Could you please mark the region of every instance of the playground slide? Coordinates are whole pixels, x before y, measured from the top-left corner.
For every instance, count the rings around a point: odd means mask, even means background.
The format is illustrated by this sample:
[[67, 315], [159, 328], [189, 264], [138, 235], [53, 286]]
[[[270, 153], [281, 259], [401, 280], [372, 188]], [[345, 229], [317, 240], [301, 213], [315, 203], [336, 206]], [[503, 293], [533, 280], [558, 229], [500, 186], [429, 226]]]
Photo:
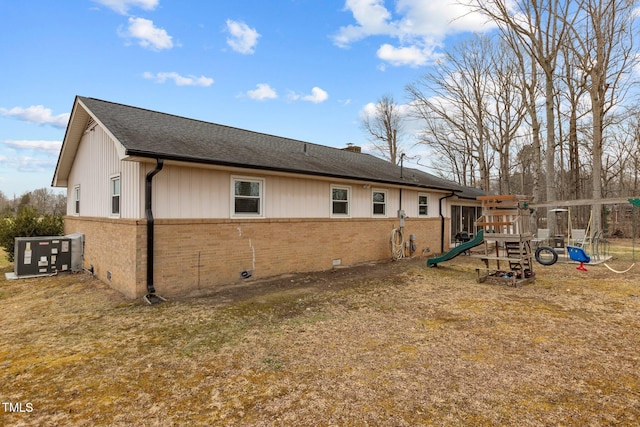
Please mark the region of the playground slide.
[[474, 238], [474, 239], [459, 245], [453, 248], [448, 252], [438, 257], [431, 258], [427, 260], [427, 267], [435, 266], [439, 263], [450, 260], [454, 258], [464, 252], [476, 246], [480, 245], [483, 241], [483, 230], [479, 230]]

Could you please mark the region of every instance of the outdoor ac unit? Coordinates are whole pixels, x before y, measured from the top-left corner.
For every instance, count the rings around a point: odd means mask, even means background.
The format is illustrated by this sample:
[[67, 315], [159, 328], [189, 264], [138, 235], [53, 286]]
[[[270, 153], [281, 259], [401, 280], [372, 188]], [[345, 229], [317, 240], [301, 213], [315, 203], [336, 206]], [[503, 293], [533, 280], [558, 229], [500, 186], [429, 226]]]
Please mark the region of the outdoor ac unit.
[[72, 233], [63, 237], [70, 239], [71, 243], [71, 259], [70, 270], [75, 272], [83, 270], [84, 250], [84, 234], [80, 233]]
[[42, 236], [38, 237], [19, 237], [15, 238], [14, 262], [14, 272], [17, 277], [28, 276], [46, 275], [56, 273], [60, 271], [67, 271], [71, 269], [72, 259], [72, 239], [67, 237], [57, 236]]

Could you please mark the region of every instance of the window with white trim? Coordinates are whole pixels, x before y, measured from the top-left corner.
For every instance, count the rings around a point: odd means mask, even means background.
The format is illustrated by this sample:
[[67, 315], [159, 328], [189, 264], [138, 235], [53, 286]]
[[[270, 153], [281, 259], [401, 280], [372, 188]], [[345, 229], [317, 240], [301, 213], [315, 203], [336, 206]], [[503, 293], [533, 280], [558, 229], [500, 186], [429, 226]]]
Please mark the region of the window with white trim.
[[372, 190], [372, 212], [374, 216], [386, 216], [387, 214], [386, 206], [387, 200], [387, 191], [383, 190]]
[[350, 216], [350, 187], [336, 186], [331, 185], [332, 206], [331, 210], [332, 216]]
[[232, 178], [232, 216], [239, 217], [239, 216], [260, 217], [264, 217], [264, 180], [260, 179], [239, 177]]
[[418, 197], [418, 210], [419, 216], [428, 216], [428, 212], [429, 196], [426, 194], [419, 194]]
[[75, 216], [80, 214], [80, 185], [75, 185], [77, 186], [74, 186], [74, 208], [73, 212]]
[[120, 200], [121, 184], [120, 175], [115, 175], [110, 178], [110, 188], [111, 210], [111, 216], [120, 216]]

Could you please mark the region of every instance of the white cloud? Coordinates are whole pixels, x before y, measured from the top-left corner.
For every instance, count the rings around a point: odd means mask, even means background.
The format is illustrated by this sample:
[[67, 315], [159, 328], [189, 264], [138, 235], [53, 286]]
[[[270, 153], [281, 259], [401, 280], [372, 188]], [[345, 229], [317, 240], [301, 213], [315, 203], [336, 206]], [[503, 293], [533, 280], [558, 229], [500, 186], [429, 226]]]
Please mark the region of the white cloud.
[[156, 74], [149, 72], [145, 72], [142, 76], [146, 79], [154, 80], [158, 83], [164, 83], [168, 80], [173, 80], [177, 86], [199, 86], [206, 87], [211, 86], [214, 82], [213, 78], [202, 76], [199, 77], [191, 75], [187, 76], [183, 76], [175, 72], [160, 72]]
[[375, 103], [371, 102], [368, 102], [362, 109], [359, 113], [359, 116], [361, 120], [367, 118], [367, 117], [371, 117], [375, 114], [376, 108]]
[[59, 151], [62, 145], [62, 141], [28, 140], [7, 140], [2, 143], [7, 147], [4, 151], [5, 155], [0, 155], [0, 166], [7, 168], [13, 171], [24, 172], [51, 172], [51, 169], [55, 167]]
[[15, 107], [10, 109], [0, 108], [0, 114], [4, 116], [12, 116], [24, 121], [40, 125], [45, 125], [45, 124], [60, 128], [65, 128], [68, 122], [70, 115], [69, 113], [60, 114], [55, 116], [52, 115], [52, 110], [44, 107], [43, 105], [36, 105], [25, 108]]
[[41, 151], [58, 154], [62, 145], [61, 141], [32, 140], [5, 140], [4, 144], [14, 149], [19, 150], [32, 150]]
[[302, 97], [302, 100], [307, 101], [314, 103], [321, 103], [327, 100], [329, 96], [327, 92], [322, 89], [318, 87], [313, 87], [312, 90], [312, 94], [308, 95]]
[[144, 10], [153, 10], [159, 5], [159, 0], [92, 0], [95, 2], [103, 5], [113, 10], [118, 13], [125, 15], [128, 13], [129, 8], [136, 7], [140, 8]]
[[370, 36], [386, 36], [399, 41], [395, 47], [386, 42], [378, 50], [378, 57], [394, 66], [406, 65], [413, 66], [423, 65], [438, 60], [437, 50], [448, 35], [465, 32], [485, 31], [491, 28], [483, 16], [462, 5], [456, 0], [397, 0], [394, 14], [385, 7], [383, 0], [346, 0], [345, 9], [351, 12], [356, 22], [355, 24], [341, 27], [333, 37], [334, 43], [340, 47], [347, 47], [357, 41]]
[[313, 87], [310, 95], [306, 95], [300, 94], [293, 92], [289, 92], [288, 99], [292, 101], [296, 101], [300, 100], [315, 103], [321, 103], [327, 100], [329, 97], [328, 93], [322, 89], [318, 87]]
[[345, 4], [344, 10], [350, 10], [358, 24], [342, 27], [334, 38], [334, 42], [341, 47], [347, 47], [353, 42], [371, 35], [380, 34], [388, 34], [392, 32], [392, 28], [389, 22], [392, 16], [390, 12], [384, 7], [384, 0], [347, 0]]
[[396, 7], [396, 12], [402, 17], [396, 22], [400, 37], [412, 36], [443, 37], [450, 34], [465, 32], [482, 32], [494, 27], [483, 15], [477, 12], [473, 13], [471, 8], [462, 4], [457, 0], [399, 0]]
[[259, 37], [261, 36], [254, 28], [250, 28], [246, 23], [229, 19], [226, 22], [228, 31], [230, 35], [227, 39], [227, 44], [235, 51], [244, 54], [253, 54]]
[[140, 46], [154, 50], [171, 49], [174, 45], [172, 39], [164, 29], [155, 27], [153, 21], [142, 18], [131, 17], [128, 19], [129, 25], [126, 31], [119, 33], [123, 37], [137, 39]]
[[[361, 109], [359, 113], [359, 117], [361, 120], [366, 118], [375, 116], [377, 108], [376, 107], [377, 104], [373, 102], [369, 102]], [[396, 104], [396, 110], [400, 116], [404, 119], [409, 119], [411, 115], [411, 104]]]
[[54, 158], [44, 159], [27, 156], [19, 157], [17, 156], [13, 157], [0, 155], [0, 165], [8, 168], [14, 171], [23, 172], [50, 172], [56, 165], [56, 159]]
[[[395, 66], [401, 66], [406, 65], [414, 67], [426, 65], [427, 63], [437, 61], [442, 55], [436, 52], [434, 52], [435, 44], [433, 44], [427, 48], [422, 48], [415, 46], [401, 47], [397, 48], [389, 44], [384, 44], [377, 50], [377, 57]], [[380, 70], [384, 72], [384, 68]]]
[[273, 99], [277, 98], [277, 92], [267, 84], [257, 84], [257, 89], [248, 91], [246, 95], [252, 99], [258, 100]]

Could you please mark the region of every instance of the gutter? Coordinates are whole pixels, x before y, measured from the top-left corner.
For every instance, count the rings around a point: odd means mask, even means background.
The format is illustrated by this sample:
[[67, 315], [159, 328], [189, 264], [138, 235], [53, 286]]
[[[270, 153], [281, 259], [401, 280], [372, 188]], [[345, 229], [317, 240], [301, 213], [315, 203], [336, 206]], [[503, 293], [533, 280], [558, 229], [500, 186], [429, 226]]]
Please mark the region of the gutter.
[[147, 269], [146, 278], [147, 294], [144, 298], [148, 304], [155, 304], [166, 300], [159, 296], [155, 295], [154, 280], [154, 220], [152, 208], [152, 181], [154, 176], [162, 170], [164, 162], [164, 159], [156, 158], [157, 165], [154, 169], [147, 173], [145, 181], [145, 212], [147, 223]]
[[443, 214], [443, 209], [442, 202], [443, 200], [454, 196], [456, 194], [453, 192], [449, 193], [451, 194], [439, 198], [439, 213], [441, 220], [441, 246], [440, 253], [444, 253], [444, 245], [445, 225], [445, 217]]

